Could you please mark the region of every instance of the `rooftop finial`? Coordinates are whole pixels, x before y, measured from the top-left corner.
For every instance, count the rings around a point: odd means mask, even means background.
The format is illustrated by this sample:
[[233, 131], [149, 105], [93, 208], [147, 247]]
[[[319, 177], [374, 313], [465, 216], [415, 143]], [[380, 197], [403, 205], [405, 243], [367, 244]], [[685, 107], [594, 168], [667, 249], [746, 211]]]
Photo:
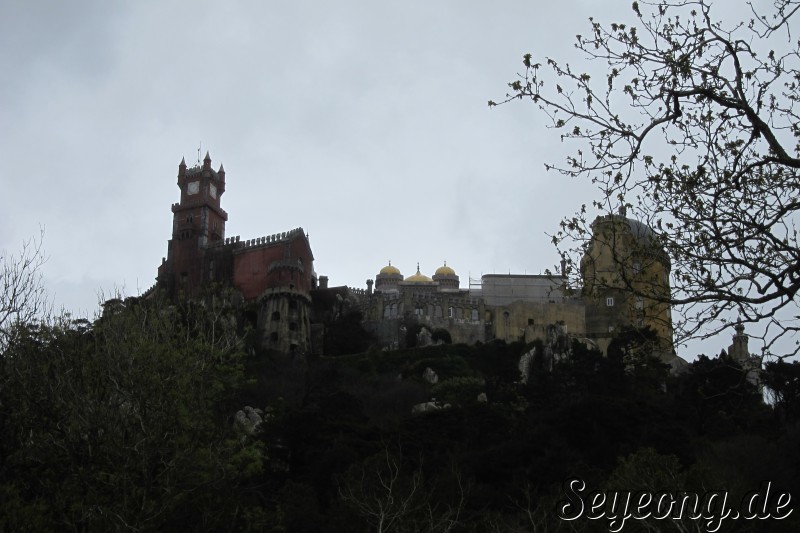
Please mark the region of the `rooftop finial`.
[[179, 165], [178, 173], [178, 177], [179, 179], [185, 176], [187, 166], [186, 168], [185, 158], [183, 156], [182, 159]]

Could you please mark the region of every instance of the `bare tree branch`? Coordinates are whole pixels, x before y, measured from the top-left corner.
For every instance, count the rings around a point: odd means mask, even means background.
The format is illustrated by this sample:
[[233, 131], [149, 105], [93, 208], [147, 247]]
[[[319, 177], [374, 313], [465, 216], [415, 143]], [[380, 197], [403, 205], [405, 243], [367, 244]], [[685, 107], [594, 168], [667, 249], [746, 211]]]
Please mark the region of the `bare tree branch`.
[[[798, 346], [786, 348], [785, 338], [794, 335], [800, 321], [797, 296], [800, 289], [800, 251], [797, 228], [800, 218], [800, 111], [800, 45], [790, 39], [790, 22], [800, 8], [798, 0], [775, 0], [768, 14], [751, 5], [755, 19], [725, 24], [714, 17], [709, 0], [676, 0], [669, 2], [633, 2], [634, 23], [601, 24], [590, 18], [591, 34], [577, 37], [576, 47], [606, 71], [599, 81], [549, 57], [537, 64], [530, 53], [523, 58], [525, 69], [501, 103], [528, 99], [544, 112], [563, 139], [580, 144], [564, 164], [545, 165], [569, 176], [587, 176], [598, 186], [600, 196], [592, 206], [601, 213], [614, 213], [621, 207], [657, 231], [659, 243], [672, 260], [671, 293], [662, 298], [681, 314], [674, 326], [678, 341], [715, 335], [739, 321], [761, 324], [764, 356], [796, 354]], [[593, 230], [585, 206], [574, 216], [566, 218], [552, 238], [572, 266], [584, 254]]]
[[0, 321], [0, 355], [4, 352], [10, 342], [15, 326], [22, 324], [29, 324], [49, 314], [51, 305], [46, 296], [41, 268], [47, 260], [42, 247], [44, 235], [43, 228], [39, 236], [25, 241], [17, 255], [4, 250], [0, 251]]

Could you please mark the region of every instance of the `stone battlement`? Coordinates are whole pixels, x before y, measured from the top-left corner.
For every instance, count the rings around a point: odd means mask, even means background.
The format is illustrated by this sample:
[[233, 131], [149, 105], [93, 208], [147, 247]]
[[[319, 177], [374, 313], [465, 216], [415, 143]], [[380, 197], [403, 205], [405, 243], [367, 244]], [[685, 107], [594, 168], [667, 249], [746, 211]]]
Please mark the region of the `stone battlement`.
[[365, 297], [369, 296], [369, 294], [366, 289], [348, 287], [348, 290], [354, 295], [361, 297]]
[[218, 246], [238, 245], [237, 248], [251, 248], [266, 245], [270, 245], [281, 242], [289, 241], [299, 234], [303, 233], [303, 228], [296, 228], [289, 231], [242, 241], [240, 236], [226, 237], [223, 242], [219, 242]]
[[185, 171], [185, 175], [187, 176], [191, 176], [199, 174], [202, 172], [203, 168], [201, 165], [197, 164], [192, 167], [186, 169]]
[[176, 213], [182, 210], [184, 211], [189, 208], [206, 207], [220, 214], [224, 220], [227, 220], [228, 216], [227, 212], [223, 209], [212, 204], [206, 204], [202, 198], [198, 198], [197, 200], [193, 200], [182, 203], [173, 203], [171, 207], [172, 212]]

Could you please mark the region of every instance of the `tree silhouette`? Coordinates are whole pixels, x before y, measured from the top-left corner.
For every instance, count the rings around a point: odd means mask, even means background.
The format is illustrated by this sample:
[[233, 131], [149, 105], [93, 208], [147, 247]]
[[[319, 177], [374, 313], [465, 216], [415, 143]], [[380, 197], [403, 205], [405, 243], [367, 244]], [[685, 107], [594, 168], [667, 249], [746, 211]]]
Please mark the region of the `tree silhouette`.
[[[601, 191], [594, 208], [613, 213], [621, 207], [653, 228], [672, 260], [672, 295], [664, 299], [680, 308], [681, 318], [675, 325], [680, 337], [710, 337], [725, 329], [731, 321], [762, 323], [765, 349], [785, 355], [799, 348], [776, 347], [777, 340], [798, 330], [798, 292], [800, 288], [800, 251], [796, 226], [800, 212], [797, 190], [800, 183], [800, 117], [797, 106], [800, 95], [800, 44], [793, 40], [790, 27], [800, 6], [796, 0], [775, 0], [770, 11], [749, 11], [745, 20], [719, 21], [723, 6], [706, 0], [632, 3], [634, 21], [604, 25], [592, 19], [588, 35], [578, 35], [576, 47], [605, 71], [599, 78], [547, 57], [524, 55], [525, 72], [509, 84], [511, 90], [503, 101], [530, 100], [550, 118], [550, 125], [579, 146], [564, 164], [547, 166], [571, 176], [588, 175]], [[554, 239], [565, 255], [580, 254], [592, 231], [585, 206], [575, 215], [564, 219]]]

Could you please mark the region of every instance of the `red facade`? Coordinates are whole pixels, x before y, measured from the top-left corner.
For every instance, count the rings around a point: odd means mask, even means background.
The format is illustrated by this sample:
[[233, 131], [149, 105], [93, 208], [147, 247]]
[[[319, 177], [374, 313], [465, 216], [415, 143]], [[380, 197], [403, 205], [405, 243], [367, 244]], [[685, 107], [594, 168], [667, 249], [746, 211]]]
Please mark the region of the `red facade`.
[[307, 293], [313, 288], [313, 258], [308, 241], [302, 230], [298, 229], [275, 237], [275, 241], [252, 244], [248, 247], [235, 251], [233, 261], [233, 284], [242, 294], [246, 300], [257, 298], [270, 288], [286, 287]]

